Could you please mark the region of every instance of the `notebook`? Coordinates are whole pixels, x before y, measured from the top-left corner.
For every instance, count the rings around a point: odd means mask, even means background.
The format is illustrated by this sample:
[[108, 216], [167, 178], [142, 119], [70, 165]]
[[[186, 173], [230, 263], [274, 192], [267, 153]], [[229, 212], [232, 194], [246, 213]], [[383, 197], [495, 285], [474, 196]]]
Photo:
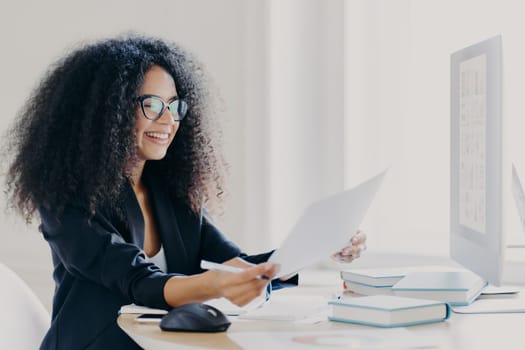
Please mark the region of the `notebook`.
[[343, 283], [343, 287], [344, 291], [351, 291], [351, 292], [363, 295], [391, 295], [392, 293], [391, 286], [373, 286], [356, 282], [348, 281], [344, 280]]
[[332, 314], [328, 317], [331, 321], [346, 322], [381, 327], [402, 327], [444, 321], [450, 316], [450, 308], [448, 304], [438, 301], [386, 295], [371, 296], [348, 298], [328, 302], [332, 307]]
[[453, 305], [468, 305], [479, 296], [487, 284], [482, 278], [470, 271], [436, 271], [432, 272], [415, 272], [408, 274], [391, 288], [394, 295], [443, 301]]
[[392, 286], [404, 277], [407, 272], [407, 268], [399, 267], [401, 268], [374, 268], [352, 269], [340, 270], [341, 279], [351, 282], [376, 287], [383, 287]]

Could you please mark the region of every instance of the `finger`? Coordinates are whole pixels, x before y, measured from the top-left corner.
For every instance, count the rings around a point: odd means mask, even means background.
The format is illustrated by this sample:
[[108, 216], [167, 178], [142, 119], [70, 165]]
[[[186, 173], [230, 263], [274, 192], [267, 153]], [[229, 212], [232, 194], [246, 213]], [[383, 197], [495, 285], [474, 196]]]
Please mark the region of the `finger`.
[[361, 253], [364, 250], [361, 244], [360, 246], [356, 246], [346, 247], [342, 249], [339, 253], [344, 256], [353, 255], [357, 255]]
[[361, 253], [367, 249], [367, 247], [365, 243], [361, 243], [363, 244], [356, 245], [351, 247], [351, 250], [354, 254]]
[[357, 252], [359, 250], [355, 248], [357, 247], [346, 247], [342, 249], [340, 253], [342, 255], [351, 255]]
[[351, 253], [353, 254], [346, 255], [342, 255], [342, 258], [350, 258], [350, 257], [354, 259], [360, 257], [360, 251], [358, 250], [353, 252]]
[[340, 252], [333, 254], [332, 257], [338, 259], [342, 259], [354, 257], [358, 254], [342, 254], [342, 252]]
[[262, 263], [246, 269], [238, 274], [244, 282], [251, 279], [259, 279], [261, 275], [270, 279], [275, 276], [279, 268], [279, 266], [275, 264], [267, 263]]
[[343, 263], [347, 263], [351, 262], [355, 260], [355, 257], [351, 256], [353, 257], [342, 257], [336, 260], [339, 262]]
[[232, 266], [243, 268], [248, 268], [256, 265], [254, 264], [249, 262], [239, 257], [237, 257], [224, 262], [223, 264], [227, 265]]
[[225, 297], [227, 298], [235, 304], [239, 306], [243, 306], [261, 295], [263, 291], [266, 287], [266, 281], [257, 279], [231, 288], [225, 293]]
[[356, 257], [352, 255], [347, 256], [343, 256], [339, 254], [334, 254], [332, 257], [333, 260], [337, 262], [345, 263], [352, 262]]
[[331, 256], [333, 260], [339, 261], [342, 262], [349, 262], [355, 259], [360, 257], [361, 253], [367, 247], [360, 246], [358, 247], [347, 247], [336, 253]]
[[364, 244], [366, 241], [366, 235], [360, 231], [359, 231], [351, 238], [350, 243], [351, 241], [352, 245], [357, 245]]
[[262, 277], [260, 278], [267, 280], [270, 280], [274, 278], [278, 273], [280, 269], [280, 265], [274, 264], [269, 264], [269, 268], [267, 268], [266, 272], [265, 272], [258, 277]]

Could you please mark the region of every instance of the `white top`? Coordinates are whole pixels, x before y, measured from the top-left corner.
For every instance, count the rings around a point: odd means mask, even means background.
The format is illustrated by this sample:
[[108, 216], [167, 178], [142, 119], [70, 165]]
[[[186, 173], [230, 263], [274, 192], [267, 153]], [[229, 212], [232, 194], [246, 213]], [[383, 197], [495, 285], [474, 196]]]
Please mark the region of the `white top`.
[[152, 257], [148, 257], [146, 254], [146, 260], [153, 263], [158, 267], [164, 272], [167, 273], [167, 262], [165, 253], [162, 244], [160, 248], [160, 249], [157, 253], [157, 254]]

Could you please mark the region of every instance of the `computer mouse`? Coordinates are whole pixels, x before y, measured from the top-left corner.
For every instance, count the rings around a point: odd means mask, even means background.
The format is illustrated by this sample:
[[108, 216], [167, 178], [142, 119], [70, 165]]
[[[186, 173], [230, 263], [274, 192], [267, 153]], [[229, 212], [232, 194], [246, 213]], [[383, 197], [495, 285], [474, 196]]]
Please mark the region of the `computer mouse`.
[[191, 303], [182, 305], [171, 310], [162, 318], [160, 325], [161, 330], [187, 332], [222, 332], [227, 330], [231, 323], [225, 315], [221, 311], [214, 307], [206, 304], [198, 303]]

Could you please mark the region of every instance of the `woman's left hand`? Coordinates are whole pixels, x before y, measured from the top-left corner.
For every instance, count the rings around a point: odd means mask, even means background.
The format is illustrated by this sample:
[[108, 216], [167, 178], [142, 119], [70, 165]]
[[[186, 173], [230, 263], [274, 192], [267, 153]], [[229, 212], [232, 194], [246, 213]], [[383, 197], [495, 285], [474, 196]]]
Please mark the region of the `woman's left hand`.
[[346, 246], [338, 252], [332, 255], [332, 259], [338, 262], [348, 263], [359, 257], [362, 251], [366, 250], [366, 235], [362, 231], [358, 230], [351, 238], [348, 245]]

